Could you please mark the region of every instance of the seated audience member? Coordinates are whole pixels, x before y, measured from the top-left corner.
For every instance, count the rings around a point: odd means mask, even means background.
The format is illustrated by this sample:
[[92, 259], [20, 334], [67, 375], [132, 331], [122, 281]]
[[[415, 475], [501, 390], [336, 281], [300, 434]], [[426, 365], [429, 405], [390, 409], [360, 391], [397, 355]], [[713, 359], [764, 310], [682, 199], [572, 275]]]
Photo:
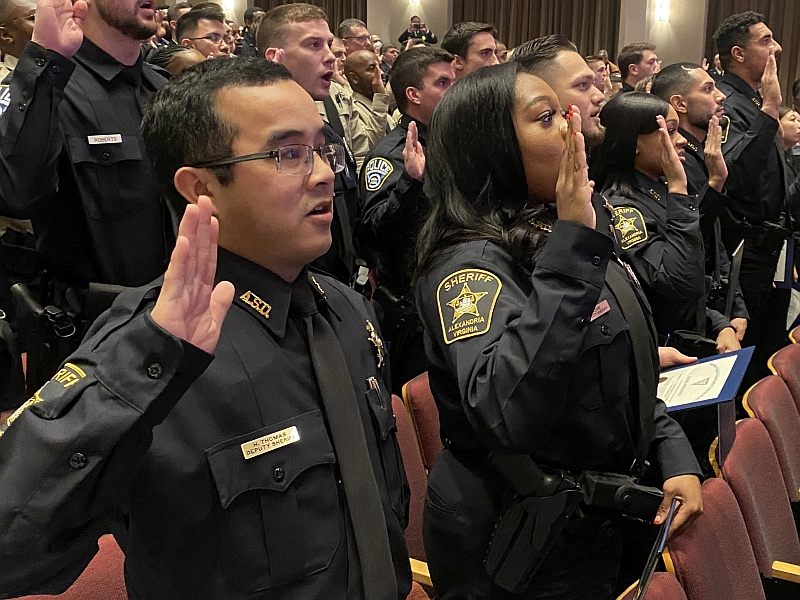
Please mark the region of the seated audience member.
[[241, 55], [243, 44], [243, 39], [238, 25], [233, 20], [226, 19], [225, 23], [229, 33], [233, 41], [233, 45], [232, 54], [237, 56]]
[[[431, 387], [438, 409], [444, 448], [430, 471], [422, 531], [433, 585], [442, 600], [469, 598], [527, 598], [612, 599], [623, 545], [619, 536], [607, 534], [623, 517], [599, 506], [577, 506], [582, 496], [571, 479], [587, 470], [626, 475], [641, 455], [657, 456], [665, 495], [654, 521], [661, 522], [672, 497], [682, 498], [671, 535], [678, 535], [702, 510], [698, 466], [680, 427], [666, 413], [665, 405], [654, 397], [659, 366], [690, 360], [667, 348], [660, 362], [645, 307], [636, 299], [635, 284], [615, 258], [610, 213], [588, 180], [579, 109], [570, 106], [565, 124], [558, 97], [542, 79], [520, 71], [521, 63], [511, 62], [462, 77], [441, 100], [433, 116], [426, 151], [425, 191], [432, 208], [419, 237], [416, 302], [424, 326]], [[519, 546], [494, 536], [495, 529], [534, 528], [550, 533]], [[505, 508], [520, 521], [501, 520]], [[534, 551], [542, 556], [528, 569]], [[634, 386], [637, 376], [648, 385]]]
[[[674, 108], [660, 98], [637, 92], [617, 96], [606, 104], [600, 116], [606, 135], [603, 144], [593, 152], [591, 176], [614, 208], [614, 228], [619, 240], [623, 258], [633, 269], [651, 306], [655, 325], [662, 342], [676, 330], [694, 330], [701, 321], [705, 329], [705, 266], [697, 197], [688, 194], [686, 175], [682, 164], [686, 140], [678, 131], [678, 117]], [[740, 348], [729, 322], [719, 322], [718, 329], [709, 332], [724, 350]]]
[[524, 71], [542, 79], [554, 90], [565, 112], [570, 105], [579, 107], [582, 117], [582, 131], [588, 150], [602, 143], [604, 134], [599, 115], [604, 96], [601, 90], [594, 86], [594, 74], [577, 50], [575, 45], [562, 35], [549, 35], [522, 44], [515, 49], [512, 59], [520, 63]]
[[611, 83], [610, 80], [610, 71], [605, 61], [598, 55], [593, 55], [585, 57], [586, 63], [595, 75], [594, 80], [594, 85], [606, 95], [610, 92]]
[[410, 570], [404, 538], [408, 492], [395, 435], [389, 392], [384, 382], [385, 350], [366, 299], [329, 277], [308, 272], [307, 265], [329, 247], [334, 173], [345, 165], [342, 147], [326, 143], [314, 102], [284, 67], [255, 58], [225, 62], [207, 60], [184, 73], [154, 97], [143, 120], [143, 136], [157, 176], [175, 203], [187, 204], [175, 250], [164, 278], [122, 294], [55, 378], [0, 428], [0, 596], [6, 598], [26, 593], [58, 593], [67, 588], [97, 551], [97, 538], [107, 530], [107, 515], [120, 512], [128, 525], [124, 581], [131, 598], [214, 600], [246, 597], [403, 600], [411, 589]]
[[207, 59], [198, 50], [185, 46], [171, 44], [157, 50], [149, 57], [148, 62], [165, 70], [173, 77], [177, 75], [186, 69]]
[[350, 88], [350, 85], [344, 73], [344, 62], [347, 56], [346, 50], [344, 44], [341, 39], [334, 37], [331, 43], [330, 48], [336, 59], [332, 77], [332, 84], [335, 83], [346, 88]]
[[369, 152], [360, 176], [360, 190], [365, 203], [359, 229], [359, 239], [377, 255], [378, 288], [375, 297], [384, 309], [384, 334], [391, 343], [390, 351], [394, 391], [399, 393], [404, 383], [427, 369], [422, 342], [421, 327], [417, 317], [411, 289], [411, 275], [415, 265], [414, 246], [428, 205], [423, 192], [424, 152], [428, 128], [434, 109], [455, 79], [452, 55], [441, 49], [426, 47], [405, 51], [395, 62], [390, 80], [402, 116], [398, 125]]
[[192, 9], [192, 5], [188, 2], [177, 2], [167, 8], [167, 21], [169, 26], [167, 30], [172, 44], [179, 44], [179, 40], [176, 40], [176, 34], [177, 20], [187, 12]]
[[500, 64], [496, 55], [495, 28], [492, 24], [471, 22], [464, 22], [454, 25], [444, 36], [441, 43], [441, 48], [454, 55], [455, 59], [454, 65], [457, 79], [483, 66], [488, 66]]
[[[717, 89], [713, 78], [696, 63], [677, 63], [662, 70], [655, 77], [651, 93], [670, 103], [677, 113], [679, 120], [679, 132], [687, 141], [684, 150], [684, 168], [687, 178], [687, 191], [698, 198], [701, 230], [704, 242], [706, 266], [705, 271], [707, 276], [712, 278], [706, 305], [719, 313], [725, 313], [731, 261], [722, 241], [719, 219], [721, 215], [726, 214], [730, 201], [722, 192], [729, 172], [722, 156], [722, 129], [719, 122], [724, 116], [724, 105], [725, 95]], [[747, 328], [749, 316], [738, 283], [729, 324], [735, 330], [737, 339], [741, 342]], [[719, 328], [712, 325], [712, 331]]]
[[724, 74], [720, 60], [718, 52], [713, 58], [713, 66], [708, 69], [708, 73], [715, 81], [715, 82], [720, 80]]
[[337, 35], [344, 43], [347, 55], [360, 50], [366, 50], [374, 52], [370, 35], [364, 22], [358, 19], [352, 18], [342, 21], [338, 28]]
[[[347, 56], [344, 65], [344, 73], [351, 87], [353, 101], [356, 106], [359, 118], [364, 124], [366, 131], [378, 132], [382, 130], [384, 135], [396, 126], [396, 122], [388, 113], [391, 97], [386, 91], [379, 65], [379, 59], [375, 54], [368, 51], [357, 51]], [[355, 148], [354, 153], [359, 172], [367, 154], [360, 148]], [[371, 146], [367, 140], [365, 144], [360, 144], [367, 152]]]
[[412, 16], [408, 27], [398, 38], [398, 42], [401, 44], [405, 44], [409, 39], [422, 41], [425, 45], [433, 45], [439, 42], [436, 35], [428, 29], [427, 25], [421, 21], [420, 17], [416, 15]]
[[[358, 120], [350, 92], [339, 86], [334, 93], [332, 81], [336, 58], [330, 49], [334, 38], [330, 30], [325, 12], [317, 6], [304, 3], [293, 3], [275, 7], [266, 13], [259, 23], [256, 34], [257, 46], [267, 60], [280, 63], [287, 67], [295, 80], [317, 103], [318, 111], [328, 125], [325, 130], [327, 142], [349, 146], [344, 170], [336, 174], [334, 202], [333, 242], [328, 252], [313, 262], [315, 267], [332, 275], [344, 283], [349, 283], [356, 270], [357, 253], [353, 233], [360, 205], [358, 194], [358, 174], [352, 147], [353, 141], [364, 135], [363, 124]], [[385, 134], [381, 131], [372, 133], [374, 142]]]
[[255, 37], [252, 31], [254, 16], [259, 13], [264, 13], [263, 9], [259, 7], [248, 7], [245, 11], [243, 16], [244, 26], [242, 34], [242, 50], [240, 56], [243, 57], [253, 57], [258, 56]]
[[179, 44], [198, 50], [204, 56], [209, 59], [222, 58], [230, 58], [234, 43], [226, 24], [224, 12], [217, 5], [205, 2], [206, 6], [196, 6], [178, 19], [176, 30], [176, 39]]
[[600, 49], [597, 54], [605, 63], [610, 74], [620, 73], [620, 69], [617, 65], [609, 60], [608, 52], [604, 49]]
[[620, 91], [624, 93], [635, 91], [635, 87], [638, 82], [652, 74], [658, 72], [661, 63], [655, 53], [656, 45], [646, 42], [637, 42], [625, 46], [621, 51], [618, 58], [618, 64], [623, 83], [622, 89]]

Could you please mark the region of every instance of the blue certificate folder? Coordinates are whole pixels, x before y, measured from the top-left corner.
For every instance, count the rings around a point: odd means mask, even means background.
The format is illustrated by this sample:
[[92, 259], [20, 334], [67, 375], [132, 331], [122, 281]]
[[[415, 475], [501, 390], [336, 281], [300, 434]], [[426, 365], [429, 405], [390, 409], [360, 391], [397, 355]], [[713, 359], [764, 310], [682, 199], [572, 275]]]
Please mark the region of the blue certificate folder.
[[734, 356], [737, 358], [721, 390], [715, 397], [693, 402], [684, 403], [674, 406], [667, 405], [667, 411], [671, 412], [704, 406], [718, 404], [729, 401], [735, 398], [754, 351], [754, 345], [740, 350], [701, 359], [689, 365], [682, 365], [661, 371], [661, 377], [701, 364], [715, 361]]

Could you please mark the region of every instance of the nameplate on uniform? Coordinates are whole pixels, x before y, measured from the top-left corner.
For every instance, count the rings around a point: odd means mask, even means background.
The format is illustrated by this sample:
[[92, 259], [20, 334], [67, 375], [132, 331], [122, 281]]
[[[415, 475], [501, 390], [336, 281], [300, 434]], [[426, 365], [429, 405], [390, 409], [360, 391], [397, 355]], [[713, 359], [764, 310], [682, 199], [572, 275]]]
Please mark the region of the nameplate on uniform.
[[466, 269], [455, 272], [442, 280], [437, 289], [437, 301], [444, 340], [447, 345], [459, 340], [484, 334], [489, 330], [493, 311], [502, 286], [501, 282], [495, 274], [481, 269]]
[[241, 444], [241, 448], [245, 459], [250, 459], [274, 450], [294, 443], [301, 439], [296, 426], [291, 427], [269, 434], [248, 442]]
[[271, 306], [251, 291], [247, 291], [239, 297], [240, 300], [255, 310], [255, 311], [266, 319], [268, 319], [271, 311]]
[[613, 217], [614, 228], [620, 233], [620, 246], [624, 251], [648, 239], [648, 233], [645, 225], [644, 218], [639, 210], [631, 207], [615, 207]]
[[91, 135], [87, 137], [89, 145], [119, 144], [123, 142], [121, 134], [109, 134], [107, 135]]
[[372, 192], [379, 190], [384, 182], [393, 171], [393, 166], [390, 161], [382, 157], [375, 157], [369, 161], [364, 169], [366, 186], [366, 190]]
[[599, 303], [595, 307], [591, 316], [590, 322], [592, 322], [601, 316], [607, 313], [611, 310], [609, 304], [607, 300], [604, 300]]

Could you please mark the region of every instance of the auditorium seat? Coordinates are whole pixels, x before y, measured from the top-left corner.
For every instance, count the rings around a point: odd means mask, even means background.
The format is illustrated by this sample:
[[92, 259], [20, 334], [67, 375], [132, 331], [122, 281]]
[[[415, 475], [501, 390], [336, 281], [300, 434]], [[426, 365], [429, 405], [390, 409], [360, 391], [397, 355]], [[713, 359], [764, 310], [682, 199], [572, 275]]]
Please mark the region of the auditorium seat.
[[61, 594], [57, 595], [39, 595], [25, 596], [23, 600], [128, 600], [124, 579], [124, 556], [112, 535], [104, 535], [98, 541], [99, 551], [71, 587]]
[[751, 546], [743, 518], [731, 489], [723, 479], [709, 479], [702, 484], [703, 512], [680, 536], [669, 542], [663, 556], [667, 569], [676, 576], [688, 600], [732, 600], [737, 599], [764, 600], [765, 596], [753, 550]]
[[407, 597], [407, 600], [430, 600], [430, 598], [419, 583], [413, 581], [411, 591]]
[[405, 384], [402, 390], [403, 400], [407, 407], [412, 419], [419, 443], [425, 468], [429, 472], [432, 467], [436, 457], [443, 448], [441, 440], [438, 411], [430, 389], [428, 375], [426, 371]]
[[800, 344], [791, 344], [775, 353], [768, 361], [768, 365], [771, 371], [783, 379], [790, 391], [799, 415], [800, 413]]
[[[724, 478], [730, 486], [741, 511], [759, 571], [764, 579], [767, 589], [779, 584], [775, 579], [792, 579], [794, 575], [800, 582], [800, 543], [776, 454], [765, 426], [757, 419], [750, 418], [739, 421], [736, 425], [736, 438], [721, 469]], [[794, 590], [794, 597], [800, 597], [800, 586]]]
[[[643, 600], [687, 600], [687, 597], [674, 575], [662, 572], [653, 573], [653, 577], [643, 597]], [[636, 589], [639, 581], [635, 581], [626, 591], [622, 593], [617, 600], [633, 600]]]
[[790, 502], [797, 503], [800, 498], [800, 416], [797, 412], [788, 388], [781, 377], [773, 375], [760, 380], [746, 392], [743, 401], [743, 406], [750, 416], [758, 419], [764, 424], [776, 453], [786, 487]]
[[424, 467], [416, 434], [409, 414], [402, 400], [397, 395], [392, 395], [392, 406], [397, 424], [397, 438], [400, 448], [410, 489], [409, 520], [406, 530], [406, 540], [412, 567], [412, 575], [415, 582], [423, 584], [428, 592], [434, 594], [426, 562], [426, 558], [422, 535], [422, 522], [427, 484], [427, 473]]

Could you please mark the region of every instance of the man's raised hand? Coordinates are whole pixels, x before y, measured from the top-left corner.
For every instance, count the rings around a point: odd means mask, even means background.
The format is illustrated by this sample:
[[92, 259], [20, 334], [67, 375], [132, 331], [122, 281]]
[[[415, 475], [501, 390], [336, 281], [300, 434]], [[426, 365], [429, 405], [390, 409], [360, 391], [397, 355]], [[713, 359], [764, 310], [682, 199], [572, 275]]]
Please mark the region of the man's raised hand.
[[152, 313], [153, 320], [169, 333], [209, 353], [213, 352], [218, 342], [223, 321], [233, 300], [234, 288], [231, 283], [224, 281], [214, 286], [217, 261], [217, 242], [219, 227], [217, 219], [212, 216], [211, 201], [202, 195], [196, 205], [189, 205], [180, 224], [177, 241], [166, 272], [161, 292]]
[[67, 58], [72, 58], [83, 42], [83, 24], [88, 11], [87, 3], [83, 0], [78, 0], [73, 4], [71, 0], [38, 0], [32, 37], [32, 41], [46, 49], [52, 50]]

